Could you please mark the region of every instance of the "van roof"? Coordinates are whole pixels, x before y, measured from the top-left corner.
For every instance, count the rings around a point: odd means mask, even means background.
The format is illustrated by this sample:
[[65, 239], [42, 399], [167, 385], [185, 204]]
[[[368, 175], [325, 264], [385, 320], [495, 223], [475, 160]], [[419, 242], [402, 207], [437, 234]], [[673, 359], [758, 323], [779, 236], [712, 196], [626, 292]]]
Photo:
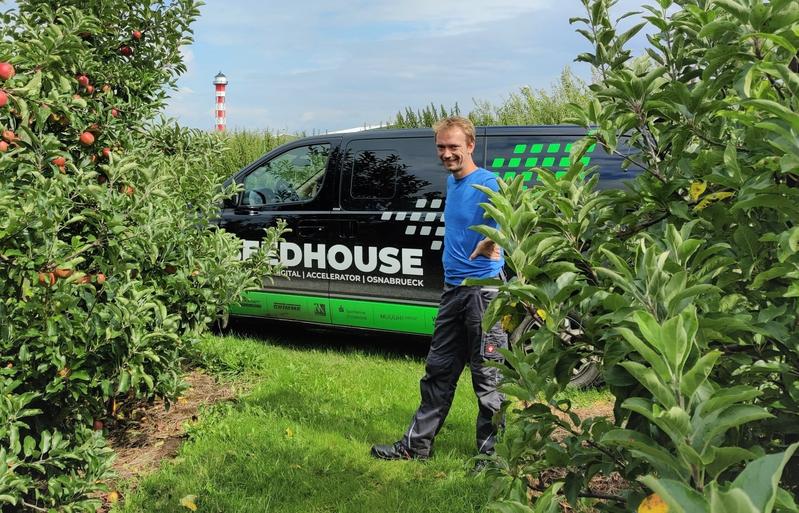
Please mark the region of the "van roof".
[[[515, 126], [480, 126], [476, 127], [478, 137], [489, 134], [494, 135], [534, 135], [530, 133], [539, 132], [543, 135], [582, 135], [586, 134], [586, 128], [574, 125], [519, 125]], [[375, 139], [391, 137], [411, 138], [416, 137], [428, 137], [432, 135], [431, 128], [410, 128], [394, 129], [378, 128], [352, 132], [323, 134], [302, 138], [309, 141], [329, 139], [331, 137], [339, 137], [350, 140], [357, 139]]]

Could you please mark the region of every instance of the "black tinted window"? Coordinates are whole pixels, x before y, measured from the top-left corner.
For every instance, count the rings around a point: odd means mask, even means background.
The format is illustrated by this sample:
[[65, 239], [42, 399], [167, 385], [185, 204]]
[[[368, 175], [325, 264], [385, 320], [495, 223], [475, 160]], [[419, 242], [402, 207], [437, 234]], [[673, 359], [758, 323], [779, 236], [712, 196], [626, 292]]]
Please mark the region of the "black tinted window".
[[430, 200], [443, 199], [447, 174], [438, 159], [432, 135], [428, 138], [370, 139], [352, 141], [346, 149], [343, 161], [342, 206], [350, 210], [413, 210], [420, 199]]
[[406, 172], [407, 165], [403, 164], [397, 151], [389, 150], [361, 150], [354, 157], [353, 162], [350, 195], [353, 199], [362, 200], [391, 200], [396, 196], [397, 184], [399, 176]]

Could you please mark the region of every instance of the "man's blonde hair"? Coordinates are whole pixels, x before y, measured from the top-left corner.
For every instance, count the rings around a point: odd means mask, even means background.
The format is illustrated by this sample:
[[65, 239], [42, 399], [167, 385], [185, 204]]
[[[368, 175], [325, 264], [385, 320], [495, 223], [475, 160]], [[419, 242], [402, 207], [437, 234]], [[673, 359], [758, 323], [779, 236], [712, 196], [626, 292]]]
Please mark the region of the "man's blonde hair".
[[475, 143], [475, 127], [471, 120], [467, 118], [459, 116], [450, 116], [438, 120], [432, 127], [435, 135], [444, 130], [448, 130], [454, 128], [460, 128], [466, 136], [467, 144]]

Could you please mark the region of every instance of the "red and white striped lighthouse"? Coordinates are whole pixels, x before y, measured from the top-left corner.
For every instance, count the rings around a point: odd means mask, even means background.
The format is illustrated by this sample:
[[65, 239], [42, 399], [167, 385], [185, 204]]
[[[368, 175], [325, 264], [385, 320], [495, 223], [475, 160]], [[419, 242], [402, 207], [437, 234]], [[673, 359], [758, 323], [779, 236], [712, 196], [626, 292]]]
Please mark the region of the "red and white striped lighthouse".
[[215, 77], [213, 83], [215, 87], [215, 131], [224, 131], [226, 127], [225, 95], [225, 91], [228, 81], [225, 75], [220, 71]]

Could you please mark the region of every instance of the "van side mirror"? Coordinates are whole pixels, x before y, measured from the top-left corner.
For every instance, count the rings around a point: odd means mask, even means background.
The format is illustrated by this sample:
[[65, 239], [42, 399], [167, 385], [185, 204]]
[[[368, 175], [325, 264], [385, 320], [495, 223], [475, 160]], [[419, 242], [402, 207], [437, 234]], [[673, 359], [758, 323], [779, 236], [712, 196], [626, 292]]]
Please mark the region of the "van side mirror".
[[242, 194], [243, 193], [239, 192], [234, 195], [223, 200], [222, 204], [223, 208], [235, 208], [239, 205], [241, 198]]

